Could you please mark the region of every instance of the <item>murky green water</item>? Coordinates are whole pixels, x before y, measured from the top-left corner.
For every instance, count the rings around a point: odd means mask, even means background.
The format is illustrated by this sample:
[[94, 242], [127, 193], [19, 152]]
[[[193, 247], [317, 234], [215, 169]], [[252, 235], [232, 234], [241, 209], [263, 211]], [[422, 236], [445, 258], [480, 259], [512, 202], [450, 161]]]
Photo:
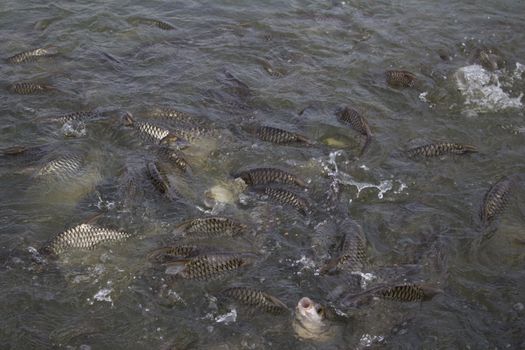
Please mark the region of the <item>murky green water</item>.
[[[521, 348], [525, 346], [524, 248], [516, 239], [524, 239], [524, 191], [519, 188], [497, 226], [496, 235], [480, 248], [471, 244], [479, 235], [478, 210], [485, 192], [500, 176], [524, 172], [524, 112], [520, 97], [524, 90], [523, 1], [351, 1], [341, 2], [287, 1], [243, 2], [83, 1], [5, 1], [0, 4], [1, 53], [5, 58], [31, 48], [54, 45], [60, 49], [60, 56], [20, 65], [2, 64], [0, 147], [46, 145], [44, 158], [31, 162], [1, 159], [0, 250], [0, 336], [2, 348], [141, 349], [267, 349], [363, 348], [368, 345], [389, 348]], [[337, 307], [336, 291], [348, 293], [357, 291], [347, 274], [319, 276], [318, 271], [345, 228], [336, 226], [349, 217], [362, 227], [368, 242], [370, 265], [365, 272], [376, 276], [368, 284], [410, 281], [430, 283], [445, 291], [425, 304], [381, 302], [356, 310], [340, 310], [349, 314], [336, 322], [341, 332], [328, 344], [298, 340], [291, 326], [292, 315], [271, 316], [215, 301], [217, 293], [228, 286], [241, 285], [262, 289], [276, 295], [292, 309], [303, 295]], [[252, 251], [260, 257], [255, 265], [210, 282], [171, 280], [146, 260], [148, 252], [174, 240], [171, 234], [177, 222], [210, 212], [236, 217], [254, 229], [248, 238], [200, 242], [223, 250]], [[141, 120], [147, 109], [167, 104], [201, 117], [219, 134], [186, 151], [193, 171], [190, 176], [175, 176], [183, 199], [171, 202], [157, 193], [143, 176], [145, 164], [155, 157], [119, 120], [125, 110]], [[310, 186], [302, 193], [315, 210], [307, 218], [251, 194], [232, 192], [231, 202], [209, 208], [205, 192], [218, 185], [230, 188], [232, 171], [256, 166], [278, 166], [305, 178]], [[138, 235], [136, 239], [91, 251], [69, 253], [58, 260], [39, 264], [31, 252], [56, 234], [103, 210], [103, 224]], [[477, 145], [480, 153], [415, 162], [402, 155], [406, 147], [432, 141], [451, 141]], [[278, 146], [258, 140], [243, 130], [252, 124], [270, 125], [302, 133], [318, 143], [312, 147]], [[366, 116], [374, 138], [363, 158], [355, 159], [364, 140], [359, 134], [337, 121], [335, 110], [349, 104]], [[45, 178], [37, 174], [48, 161], [73, 154], [81, 158], [81, 166], [69, 176]], [[105, 118], [83, 124], [44, 123], [44, 116], [96, 108]], [[408, 90], [387, 87], [384, 76], [386, 69], [405, 69], [417, 74], [419, 84]], [[12, 94], [6, 87], [20, 80], [34, 80], [54, 85], [59, 91], [27, 96]], [[495, 48], [505, 61], [496, 72], [482, 69], [476, 51]], [[137, 173], [139, 191], [135, 197], [126, 197], [126, 177]], [[176, 27], [164, 31], [144, 19], [159, 19]]]

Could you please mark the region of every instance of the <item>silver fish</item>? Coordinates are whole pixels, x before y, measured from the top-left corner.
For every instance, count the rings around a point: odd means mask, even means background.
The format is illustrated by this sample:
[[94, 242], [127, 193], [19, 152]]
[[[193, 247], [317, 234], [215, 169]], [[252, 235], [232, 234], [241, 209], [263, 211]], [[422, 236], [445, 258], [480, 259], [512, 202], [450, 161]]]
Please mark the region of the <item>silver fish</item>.
[[233, 219], [227, 217], [211, 216], [212, 217], [197, 218], [186, 221], [178, 225], [175, 231], [182, 232], [189, 237], [210, 236], [216, 237], [227, 236], [233, 237], [244, 233], [247, 228], [246, 225], [240, 223]]
[[246, 184], [251, 186], [271, 184], [274, 183], [278, 183], [295, 185], [301, 187], [306, 187], [306, 183], [301, 179], [295, 175], [287, 172], [283, 170], [276, 168], [255, 168], [247, 170], [241, 171], [233, 175], [236, 178], [241, 178]]
[[57, 47], [53, 46], [46, 46], [48, 47], [38, 48], [22, 52], [12, 56], [6, 59], [7, 62], [11, 64], [17, 64], [35, 61], [43, 57], [49, 57], [57, 55], [58, 51]]
[[513, 191], [518, 182], [518, 178], [515, 174], [510, 176], [503, 177], [490, 188], [485, 195], [482, 204], [480, 212], [480, 218], [483, 225], [488, 225], [498, 217], [506, 208], [512, 196]]
[[282, 313], [288, 310], [288, 307], [281, 301], [275, 297], [269, 294], [255, 289], [244, 287], [233, 287], [222, 291], [221, 295], [234, 299], [245, 305], [257, 308], [269, 313], [276, 314]]
[[324, 307], [318, 303], [307, 297], [303, 297], [299, 301], [295, 309], [294, 319], [292, 324], [296, 335], [300, 338], [306, 340], [327, 341], [333, 338], [336, 334], [336, 328], [332, 321], [327, 318], [326, 312]]
[[14, 83], [7, 88], [12, 92], [22, 95], [28, 95], [46, 92], [50, 91], [57, 90], [56, 88], [50, 85], [33, 82], [17, 82], [19, 83]]
[[71, 250], [84, 250], [91, 249], [103, 243], [121, 241], [130, 238], [132, 235], [128, 233], [114, 230], [90, 224], [81, 224], [56, 235], [39, 250], [43, 254], [49, 254], [53, 256], [57, 256], [66, 251]]
[[418, 147], [413, 148], [407, 151], [408, 155], [412, 158], [423, 157], [436, 157], [447, 154], [455, 154], [459, 155], [473, 153], [477, 153], [477, 148], [474, 146], [466, 144], [443, 142], [437, 143], [429, 144]]
[[126, 113], [123, 117], [124, 124], [135, 129], [138, 133], [141, 138], [146, 141], [158, 144], [178, 144], [184, 141], [179, 138], [179, 137], [171, 132], [167, 129], [150, 123], [135, 121], [130, 113]]

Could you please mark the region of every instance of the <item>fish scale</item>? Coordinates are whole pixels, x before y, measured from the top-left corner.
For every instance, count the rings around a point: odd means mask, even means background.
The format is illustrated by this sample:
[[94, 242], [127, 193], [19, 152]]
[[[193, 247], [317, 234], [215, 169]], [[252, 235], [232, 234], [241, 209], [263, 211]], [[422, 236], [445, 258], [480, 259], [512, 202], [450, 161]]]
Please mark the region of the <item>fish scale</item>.
[[226, 289], [221, 293], [226, 296], [237, 300], [243, 304], [246, 305], [258, 308], [272, 314], [279, 314], [289, 309], [285, 304], [275, 297], [271, 295], [261, 291], [250, 288], [242, 287], [234, 287]]
[[511, 190], [512, 191], [517, 182], [517, 177], [513, 175], [514, 176], [503, 177], [488, 190], [484, 197], [480, 213], [480, 218], [483, 224], [486, 225], [493, 221], [493, 220], [505, 210], [512, 196]]
[[363, 268], [364, 263], [366, 259], [366, 243], [362, 237], [358, 234], [352, 234], [351, 238], [345, 238], [341, 255], [338, 256], [328, 262], [320, 271], [324, 273], [335, 271], [347, 268], [351, 271], [358, 271]]
[[311, 141], [305, 136], [292, 132], [278, 128], [267, 126], [258, 126], [260, 127], [255, 127], [252, 133], [257, 136], [261, 140], [277, 144], [283, 144], [298, 143], [311, 144]]
[[16, 64], [25, 63], [38, 60], [40, 58], [45, 57], [49, 57], [57, 54], [58, 52], [56, 48], [50, 46], [46, 48], [39, 48], [26, 51], [17, 54], [10, 57], [5, 60], [11, 64]]
[[349, 124], [352, 128], [361, 134], [368, 137], [372, 135], [367, 121], [361, 114], [354, 109], [349, 107], [345, 107], [344, 109], [337, 113], [338, 118], [341, 122]]
[[41, 248], [41, 252], [53, 255], [58, 255], [70, 249], [84, 250], [91, 249], [102, 243], [120, 241], [131, 237], [131, 234], [125, 232], [113, 230], [89, 224], [81, 224], [56, 235], [47, 243]]
[[148, 260], [161, 264], [167, 263], [171, 261], [183, 258], [187, 258], [195, 255], [199, 252], [199, 248], [195, 246], [179, 245], [174, 245], [172, 246], [164, 247], [157, 249], [153, 251], [148, 254]]
[[412, 73], [408, 71], [402, 70], [390, 70], [386, 72], [386, 80], [389, 85], [396, 87], [412, 87], [416, 80], [416, 76]]
[[386, 288], [382, 290], [378, 293], [382, 298], [399, 301], [410, 302], [423, 300], [425, 297], [425, 293], [423, 289], [419, 286], [414, 284], [410, 284], [406, 285], [403, 285]]
[[459, 155], [478, 152], [474, 146], [465, 144], [453, 143], [446, 142], [442, 142], [438, 143], [429, 144], [418, 147], [413, 148], [407, 151], [408, 155], [413, 158], [418, 157], [435, 157], [447, 154], [454, 154]]
[[186, 122], [197, 123], [201, 121], [195, 117], [185, 112], [180, 111], [172, 107], [159, 107], [152, 110], [148, 115], [153, 118], [160, 118], [165, 119], [169, 121]]
[[246, 226], [228, 217], [224, 217], [214, 216], [215, 217], [198, 218], [187, 221], [177, 226], [177, 230], [182, 231], [189, 235], [193, 236], [203, 234], [205, 235], [218, 237], [223, 236], [235, 236], [243, 233], [246, 228]]
[[307, 187], [304, 181], [300, 179], [295, 175], [282, 170], [277, 168], [256, 168], [248, 170], [242, 171], [234, 177], [240, 178], [248, 185], [254, 186], [255, 185], [262, 185], [274, 183], [278, 183], [296, 185], [300, 187]]
[[46, 118], [51, 120], [59, 122], [64, 123], [72, 121], [83, 121], [93, 119], [97, 117], [98, 113], [91, 111], [78, 111], [80, 112], [75, 112], [52, 116]]
[[34, 175], [38, 177], [51, 175], [52, 176], [73, 177], [77, 175], [80, 171], [82, 167], [84, 162], [82, 158], [78, 156], [74, 155], [75, 156], [65, 156], [49, 161]]
[[169, 163], [175, 165], [179, 169], [185, 173], [190, 167], [183, 153], [177, 150], [175, 150], [165, 146], [161, 146], [157, 151], [157, 155], [163, 160]]
[[244, 254], [222, 253], [224, 254], [201, 255], [175, 264], [182, 265], [182, 270], [178, 273], [182, 278], [187, 279], [207, 280], [233, 271], [252, 263], [254, 259]]
[[147, 173], [150, 180], [153, 185], [160, 193], [165, 194], [169, 194], [170, 190], [170, 186], [169, 182], [164, 175], [162, 170], [156, 162], [151, 162], [147, 164]]
[[178, 137], [187, 141], [191, 143], [204, 136], [212, 136], [214, 135], [213, 131], [199, 126], [191, 126], [187, 127], [181, 127], [173, 128], [172, 133]]
[[308, 202], [302, 197], [290, 191], [280, 188], [267, 187], [257, 190], [264, 194], [269, 198], [277, 202], [285, 205], [289, 205], [293, 207], [297, 210], [303, 215], [307, 215], [309, 208]]
[[54, 90], [55, 90], [55, 88], [51, 86], [37, 83], [29, 82], [21, 82], [19, 83], [15, 83], [10, 86], [9, 89], [11, 91], [21, 95], [27, 95]]

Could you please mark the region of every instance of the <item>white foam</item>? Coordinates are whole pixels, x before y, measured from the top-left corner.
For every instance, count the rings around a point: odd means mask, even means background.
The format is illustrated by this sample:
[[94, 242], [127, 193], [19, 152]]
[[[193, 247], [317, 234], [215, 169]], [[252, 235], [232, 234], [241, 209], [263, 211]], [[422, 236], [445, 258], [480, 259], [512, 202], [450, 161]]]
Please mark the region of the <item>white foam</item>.
[[225, 314], [216, 316], [215, 319], [215, 320], [217, 323], [221, 323], [228, 324], [236, 322], [237, 317], [237, 313], [236, 309], [232, 309], [231, 311]]
[[376, 343], [382, 342], [384, 340], [384, 336], [379, 336], [367, 334], [363, 334], [360, 339], [360, 346], [365, 347], [369, 347]]
[[98, 301], [104, 301], [112, 303], [112, 300], [110, 295], [113, 290], [112, 288], [103, 288], [96, 293], [93, 298]]
[[[456, 81], [458, 89], [465, 98], [465, 104], [467, 108], [466, 113], [475, 115], [479, 112], [490, 111], [497, 111], [509, 108], [518, 108], [522, 107], [521, 100], [524, 94], [522, 93], [517, 97], [510, 97], [502, 88], [499, 78], [502, 77], [503, 71], [489, 72], [479, 65], [476, 64], [460, 68], [455, 74]], [[512, 76], [516, 79], [521, 79], [521, 74], [523, 71], [523, 66], [517, 63], [516, 68]]]

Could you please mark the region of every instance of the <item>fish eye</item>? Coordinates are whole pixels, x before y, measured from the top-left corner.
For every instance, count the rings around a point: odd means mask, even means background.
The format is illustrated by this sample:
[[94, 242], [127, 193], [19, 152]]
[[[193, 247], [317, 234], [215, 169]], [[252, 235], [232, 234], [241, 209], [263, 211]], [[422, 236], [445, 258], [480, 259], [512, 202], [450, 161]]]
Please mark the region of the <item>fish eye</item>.
[[324, 315], [324, 308], [322, 306], [318, 305], [316, 308], [316, 312], [321, 315]]

